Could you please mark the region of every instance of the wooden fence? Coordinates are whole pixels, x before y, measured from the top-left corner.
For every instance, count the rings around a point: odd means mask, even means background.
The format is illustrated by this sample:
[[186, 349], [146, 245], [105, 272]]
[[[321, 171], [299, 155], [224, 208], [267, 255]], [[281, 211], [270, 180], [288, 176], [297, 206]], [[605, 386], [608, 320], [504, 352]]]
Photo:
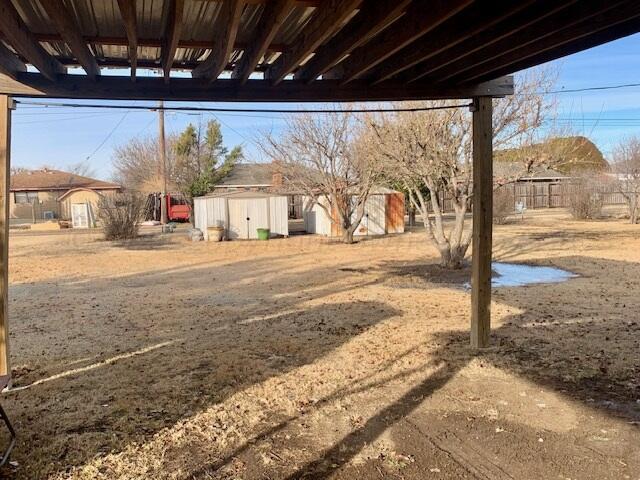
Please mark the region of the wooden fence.
[[[568, 207], [569, 205], [569, 199], [575, 189], [580, 188], [579, 185], [567, 182], [519, 182], [502, 188], [513, 188], [514, 201], [516, 204], [520, 202], [530, 209]], [[618, 190], [619, 187], [614, 184], [605, 184], [599, 183], [592, 186], [594, 190], [601, 198], [604, 205], [617, 205], [625, 203], [624, 197]]]
[[[578, 184], [573, 184], [569, 182], [519, 182], [507, 185], [499, 188], [509, 189], [513, 192], [514, 202], [514, 206], [520, 202], [528, 209], [533, 209], [567, 207], [569, 206], [569, 198], [575, 188], [579, 188]], [[618, 191], [619, 187], [617, 185], [608, 183], [599, 183], [592, 186], [601, 197], [604, 205], [618, 205], [625, 204], [625, 200], [622, 194]], [[454, 210], [451, 196], [442, 192], [440, 196], [444, 212], [451, 212]]]

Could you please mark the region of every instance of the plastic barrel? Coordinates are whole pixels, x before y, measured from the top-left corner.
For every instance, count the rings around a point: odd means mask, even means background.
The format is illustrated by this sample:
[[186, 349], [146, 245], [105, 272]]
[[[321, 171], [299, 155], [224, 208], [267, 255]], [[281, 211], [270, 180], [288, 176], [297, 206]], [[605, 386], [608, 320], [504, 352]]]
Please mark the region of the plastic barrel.
[[261, 240], [268, 240], [270, 235], [270, 229], [263, 228], [259, 228], [257, 229], [258, 239]]

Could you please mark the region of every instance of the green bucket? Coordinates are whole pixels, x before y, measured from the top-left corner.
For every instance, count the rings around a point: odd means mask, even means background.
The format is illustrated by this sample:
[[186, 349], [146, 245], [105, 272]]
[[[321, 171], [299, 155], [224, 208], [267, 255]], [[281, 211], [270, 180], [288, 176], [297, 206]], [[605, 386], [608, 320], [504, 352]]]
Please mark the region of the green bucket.
[[264, 228], [259, 228], [257, 229], [258, 239], [261, 240], [269, 240], [270, 234], [270, 229]]

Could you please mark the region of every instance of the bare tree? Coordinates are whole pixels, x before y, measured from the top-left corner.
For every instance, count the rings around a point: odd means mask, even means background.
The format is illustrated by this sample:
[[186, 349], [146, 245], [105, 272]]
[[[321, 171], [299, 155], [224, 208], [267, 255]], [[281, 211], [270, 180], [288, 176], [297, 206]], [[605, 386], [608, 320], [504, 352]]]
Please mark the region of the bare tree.
[[[158, 142], [157, 137], [151, 136], [147, 137], [130, 139], [127, 143], [116, 148], [113, 163], [115, 173], [114, 180], [129, 189], [146, 193], [157, 192], [161, 191], [163, 187], [162, 171], [158, 157]], [[167, 152], [167, 163], [170, 190], [175, 190], [174, 174], [176, 161], [173, 145], [176, 141], [176, 136], [170, 136], [167, 140], [168, 145]]]
[[11, 176], [19, 174], [27, 173], [32, 170], [30, 169], [25, 167], [15, 166], [11, 166], [10, 170], [10, 174]]
[[89, 161], [85, 160], [74, 163], [68, 165], [61, 170], [63, 170], [76, 175], [87, 177], [97, 177], [96, 171]]
[[266, 154], [276, 163], [284, 181], [293, 189], [311, 198], [313, 203], [321, 207], [334, 224], [339, 225], [344, 243], [353, 243], [354, 233], [364, 215], [366, 202], [373, 188], [382, 178], [381, 164], [374, 162], [377, 156], [371, 155], [366, 138], [367, 133], [352, 114], [327, 113], [318, 115], [291, 116], [287, 118], [285, 132], [277, 138], [267, 133], [261, 143]]
[[640, 222], [640, 138], [634, 136], [623, 139], [614, 151], [614, 162], [612, 169], [615, 174], [619, 192], [623, 195], [628, 206], [631, 224], [635, 224]]
[[[427, 236], [440, 252], [442, 266], [453, 268], [461, 268], [471, 240], [471, 225], [465, 226], [465, 218], [471, 206], [473, 192], [472, 175], [472, 120], [469, 110], [454, 107], [448, 100], [424, 103], [433, 110], [420, 112], [398, 113], [369, 119], [368, 123], [374, 132], [377, 143], [372, 149], [387, 162], [387, 176], [392, 182], [403, 184], [411, 203], [421, 215]], [[494, 149], [512, 148], [518, 154], [514, 160], [520, 173], [495, 183], [497, 187], [515, 179], [524, 172], [531, 171], [537, 163], [545, 160], [526, 147], [540, 142], [541, 132], [540, 128], [555, 110], [554, 98], [540, 93], [549, 90], [555, 78], [550, 72], [541, 70], [522, 77], [517, 87], [518, 94], [494, 101], [493, 129], [494, 135]], [[445, 196], [451, 199], [454, 212], [454, 219], [451, 227], [447, 228], [444, 215], [443, 200]]]
[[114, 196], [101, 196], [98, 205], [98, 216], [103, 228], [106, 240], [124, 240], [136, 238], [138, 236], [139, 224], [142, 214], [144, 203], [143, 199], [139, 194], [131, 192], [121, 193]]

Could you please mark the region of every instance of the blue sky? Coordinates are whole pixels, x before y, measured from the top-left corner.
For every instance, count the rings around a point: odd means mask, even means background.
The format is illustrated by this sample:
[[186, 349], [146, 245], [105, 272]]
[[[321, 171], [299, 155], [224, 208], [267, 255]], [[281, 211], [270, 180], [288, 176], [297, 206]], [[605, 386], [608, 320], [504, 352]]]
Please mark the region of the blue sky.
[[[112, 174], [113, 148], [136, 136], [155, 135], [157, 131], [157, 114], [153, 112], [112, 110], [19, 107], [13, 116], [12, 165], [36, 169], [44, 164], [60, 168], [81, 162], [88, 162], [99, 178], [109, 179]], [[608, 158], [614, 145], [625, 135], [640, 134], [640, 86], [622, 89], [560, 94], [558, 98], [560, 103], [559, 117], [570, 124], [573, 130], [592, 139]], [[640, 63], [638, 59], [640, 48], [640, 33], [551, 63], [559, 69], [558, 89], [570, 90], [598, 86], [640, 83]], [[243, 145], [248, 161], [260, 161], [261, 156], [254, 143], [258, 132], [268, 130], [278, 131], [282, 124], [282, 116], [278, 114], [246, 114], [216, 113], [215, 117], [220, 121], [227, 146]], [[197, 123], [200, 115], [166, 112], [166, 127], [168, 132], [179, 132], [190, 122]], [[248, 108], [251, 104], [197, 103], [193, 106], [232, 106]], [[282, 104], [260, 104], [261, 107], [283, 107]], [[213, 118], [212, 114], [202, 114], [202, 120]], [[296, 108], [290, 104], [283, 108]]]

